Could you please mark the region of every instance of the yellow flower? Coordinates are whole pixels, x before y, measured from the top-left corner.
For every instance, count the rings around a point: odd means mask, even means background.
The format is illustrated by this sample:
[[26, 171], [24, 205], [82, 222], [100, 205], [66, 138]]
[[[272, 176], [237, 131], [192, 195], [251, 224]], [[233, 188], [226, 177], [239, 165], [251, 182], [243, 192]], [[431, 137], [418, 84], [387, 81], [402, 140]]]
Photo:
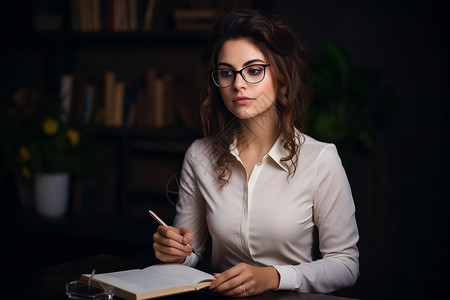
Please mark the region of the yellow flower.
[[24, 178], [29, 179], [31, 174], [30, 171], [30, 170], [27, 166], [23, 166], [22, 169], [22, 174]]
[[68, 129], [67, 132], [67, 136], [70, 141], [70, 142], [72, 146], [76, 146], [79, 143], [80, 135], [78, 131], [74, 129]]
[[43, 125], [43, 129], [45, 134], [50, 135], [54, 135], [58, 130], [58, 122], [55, 120], [51, 118], [47, 118], [44, 122]]
[[30, 154], [27, 148], [23, 146], [22, 145], [19, 149], [19, 155], [18, 160], [20, 160], [20, 162], [25, 162], [29, 160], [30, 158]]

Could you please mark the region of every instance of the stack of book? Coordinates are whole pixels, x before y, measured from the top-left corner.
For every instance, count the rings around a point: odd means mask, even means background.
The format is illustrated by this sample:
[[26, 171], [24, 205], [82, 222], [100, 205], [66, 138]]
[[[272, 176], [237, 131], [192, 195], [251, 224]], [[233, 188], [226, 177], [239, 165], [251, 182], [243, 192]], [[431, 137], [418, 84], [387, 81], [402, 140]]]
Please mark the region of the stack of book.
[[110, 127], [151, 128], [159, 128], [174, 127], [180, 125], [190, 127], [194, 125], [195, 119], [194, 103], [198, 100], [184, 93], [183, 98], [176, 96], [184, 92], [183, 88], [175, 85], [175, 76], [171, 73], [164, 73], [151, 69], [146, 72], [143, 86], [136, 87], [128, 84], [117, 76], [115, 72], [105, 71], [103, 85], [97, 86], [86, 81], [80, 76], [69, 74], [63, 75], [61, 79], [61, 97], [64, 108], [72, 123], [81, 124], [90, 122]]
[[109, 31], [114, 32], [127, 31], [150, 30], [154, 13], [155, 5], [156, 0], [72, 0], [71, 5], [71, 9], [72, 29], [75, 31], [92, 32]]
[[170, 98], [170, 92], [173, 87], [173, 76], [170, 74], [164, 74], [160, 75], [156, 70], [148, 70], [146, 75], [144, 88], [138, 89], [127, 87], [123, 81], [117, 81], [114, 72], [105, 72], [105, 91], [104, 95], [105, 111], [105, 125], [116, 127], [126, 126], [131, 127], [151, 127], [162, 128], [174, 125], [173, 111], [172, 102], [174, 100]]
[[178, 9], [173, 12], [175, 22], [175, 26], [177, 30], [210, 30], [220, 16], [219, 12], [213, 9]]

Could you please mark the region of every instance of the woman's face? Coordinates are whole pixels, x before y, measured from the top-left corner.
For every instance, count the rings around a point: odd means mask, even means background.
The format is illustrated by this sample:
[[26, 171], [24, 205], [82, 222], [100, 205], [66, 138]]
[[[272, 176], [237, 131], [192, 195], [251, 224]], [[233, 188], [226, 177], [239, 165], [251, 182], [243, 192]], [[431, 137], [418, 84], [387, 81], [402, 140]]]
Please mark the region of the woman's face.
[[[219, 88], [224, 103], [230, 112], [241, 120], [250, 119], [264, 115], [277, 116], [275, 103], [276, 103], [277, 88], [271, 72], [271, 66], [265, 68], [265, 77], [260, 83], [247, 83], [240, 74], [236, 74], [234, 83], [227, 87], [223, 88]], [[247, 80], [251, 79], [251, 75], [261, 72], [261, 67], [253, 69], [251, 66], [264, 65], [269, 63], [268, 60], [258, 47], [247, 39], [236, 39], [225, 42], [217, 56], [217, 69], [238, 71], [249, 66], [247, 74]]]

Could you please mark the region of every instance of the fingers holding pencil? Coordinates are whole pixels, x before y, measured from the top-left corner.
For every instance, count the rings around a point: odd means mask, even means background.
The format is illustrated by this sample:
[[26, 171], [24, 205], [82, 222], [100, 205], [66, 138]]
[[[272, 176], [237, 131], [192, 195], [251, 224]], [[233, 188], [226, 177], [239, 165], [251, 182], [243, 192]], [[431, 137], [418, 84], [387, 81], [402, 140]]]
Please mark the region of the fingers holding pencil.
[[169, 226], [158, 216], [153, 211], [149, 210], [149, 213], [160, 225], [153, 236], [154, 242], [153, 247], [157, 258], [164, 262], [184, 262], [184, 259], [193, 252], [195, 253], [190, 244], [193, 239], [193, 232], [187, 228], [176, 228]]
[[193, 236], [192, 232], [190, 230], [183, 228], [179, 229], [169, 226], [158, 226], [157, 230], [153, 236], [154, 241], [153, 246], [154, 251], [157, 258], [164, 262], [184, 262], [185, 258], [191, 254], [192, 250], [187, 244], [192, 240]]

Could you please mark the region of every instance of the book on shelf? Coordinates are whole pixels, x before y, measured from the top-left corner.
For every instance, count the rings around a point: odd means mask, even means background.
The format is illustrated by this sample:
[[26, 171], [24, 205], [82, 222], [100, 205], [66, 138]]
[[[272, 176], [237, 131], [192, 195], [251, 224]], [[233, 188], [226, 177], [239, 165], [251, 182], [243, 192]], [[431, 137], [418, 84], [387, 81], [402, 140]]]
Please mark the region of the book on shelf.
[[126, 85], [124, 94], [123, 113], [122, 119], [123, 121], [123, 125], [127, 126], [128, 127], [133, 127], [135, 122], [136, 106], [136, 89], [132, 87]]
[[[102, 288], [102, 285], [114, 286], [116, 296], [126, 299], [149, 299], [188, 292], [192, 292], [207, 288], [215, 278], [210, 274], [188, 266], [180, 264], [167, 264], [163, 263], [150, 266], [146, 268], [121, 271], [94, 275], [90, 283], [93, 286]], [[91, 274], [83, 274], [80, 280], [84, 282], [88, 282]]]
[[170, 127], [176, 125], [177, 122], [175, 112], [176, 108], [175, 97], [175, 91], [177, 88], [175, 84], [175, 77], [173, 73], [158, 74], [153, 70], [149, 70], [147, 74], [147, 95], [148, 99], [147, 100], [150, 106], [149, 114], [147, 116], [149, 122], [148, 125], [157, 128]]
[[165, 112], [165, 102], [164, 104], [165, 98], [165, 82], [164, 78], [160, 77], [157, 77], [154, 82], [153, 84], [153, 88], [154, 92], [153, 95], [153, 99], [150, 98], [150, 101], [153, 102], [154, 106], [154, 111], [153, 115], [154, 121], [154, 126], [157, 128], [161, 128], [165, 126], [165, 120], [164, 116]]
[[218, 18], [219, 14], [216, 10], [212, 9], [178, 9], [173, 12], [175, 21], [176, 29], [181, 30], [207, 30], [211, 29]]
[[175, 100], [175, 91], [177, 87], [175, 85], [175, 77], [173, 73], [168, 73], [164, 75], [164, 82], [165, 86], [163, 98], [163, 102], [166, 108], [163, 113], [164, 119], [164, 126], [169, 127], [176, 125], [176, 118], [175, 111], [176, 107]]
[[156, 92], [155, 91], [155, 83], [157, 79], [158, 75], [157, 71], [153, 69], [149, 69], [146, 73], [145, 78], [145, 96], [142, 109], [145, 111], [145, 114], [141, 115], [143, 118], [142, 122], [144, 125], [144, 127], [155, 127], [155, 117], [154, 119], [155, 111], [155, 105], [154, 101]]
[[131, 127], [143, 128], [146, 127], [145, 119], [146, 115], [146, 111], [144, 108], [146, 105], [146, 93], [144, 89], [138, 89], [137, 92], [136, 99], [136, 103], [133, 109], [135, 115], [130, 118], [133, 119], [133, 123], [130, 124], [130, 128]]
[[107, 31], [116, 32], [146, 30], [150, 30], [150, 26], [153, 18], [155, 4], [155, 0], [71, 0], [70, 8], [71, 12], [72, 28], [74, 31], [93, 32]]
[[100, 26], [101, 22], [100, 17], [100, 0], [72, 0], [72, 6], [71, 4], [72, 13], [73, 29], [83, 31], [100, 31]]
[[114, 104], [116, 77], [115, 73], [109, 71], [104, 74], [104, 92], [105, 114], [105, 125], [108, 126], [113, 126], [114, 124]]
[[112, 108], [113, 106], [112, 119], [112, 126], [121, 127], [123, 124], [124, 100], [126, 87], [125, 89], [125, 83], [121, 81], [117, 81], [115, 85], [113, 101]]
[[114, 72], [109, 71], [105, 73], [104, 78], [105, 94], [104, 92], [105, 110], [105, 126], [121, 127], [123, 126], [144, 128], [152, 127], [161, 128], [167, 125], [165, 117], [165, 111], [172, 108], [167, 107], [166, 98], [166, 76], [160, 76], [156, 70], [151, 69], [146, 72], [144, 87], [137, 89], [128, 85], [124, 82], [118, 81]]
[[65, 75], [62, 75], [60, 86], [61, 84], [60, 90], [60, 94], [62, 106], [64, 111], [63, 114], [63, 119], [64, 121], [68, 121], [68, 116], [69, 118], [72, 102], [74, 83], [74, 76], [70, 74], [63, 74]]
[[145, 10], [143, 27], [144, 31], [148, 31], [152, 29], [152, 25], [153, 21], [155, 8], [156, 2], [156, 0], [149, 0]]
[[63, 74], [61, 77], [60, 95], [62, 107], [64, 111], [63, 120], [68, 121], [74, 124], [85, 124], [92, 121], [94, 112], [98, 107], [97, 100], [97, 90], [95, 86], [87, 82], [83, 77], [70, 74]]
[[105, 71], [102, 84], [95, 84], [79, 75], [63, 75], [61, 79], [61, 89], [60, 94], [66, 111], [69, 115], [70, 121], [75, 124], [83, 124], [92, 122], [96, 124], [102, 124], [107, 127], [152, 128], [163, 128], [172, 127], [182, 124], [189, 127], [193, 125], [193, 117], [195, 106], [191, 102], [196, 96], [192, 95], [180, 81], [176, 82], [175, 75], [169, 72], [164, 73], [154, 69], [148, 69], [144, 77], [142, 85], [133, 85], [124, 80], [113, 71]]
[[95, 92], [95, 88], [92, 84], [87, 84], [84, 89], [83, 93], [84, 93], [83, 109], [82, 110], [81, 118], [80, 123], [85, 124], [91, 121], [94, 107]]

